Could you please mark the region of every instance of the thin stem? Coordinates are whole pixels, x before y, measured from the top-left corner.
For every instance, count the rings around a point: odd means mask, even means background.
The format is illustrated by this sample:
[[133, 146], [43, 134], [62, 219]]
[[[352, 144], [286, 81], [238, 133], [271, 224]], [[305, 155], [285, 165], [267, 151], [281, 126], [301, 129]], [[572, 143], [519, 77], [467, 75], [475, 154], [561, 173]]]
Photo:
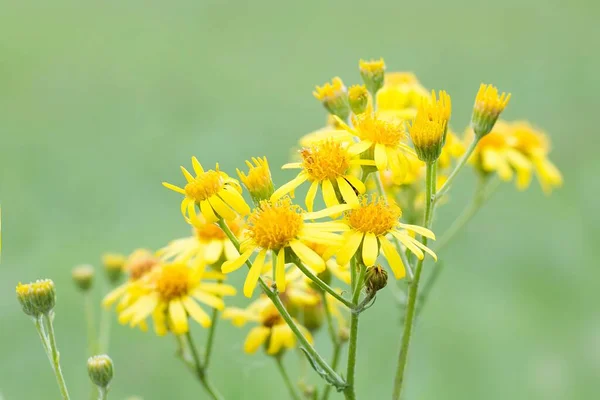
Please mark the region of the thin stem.
[[89, 357], [98, 353], [98, 344], [96, 336], [95, 324], [94, 319], [94, 305], [93, 300], [89, 291], [88, 291], [83, 294], [84, 298], [84, 311], [86, 319], [87, 327], [88, 353]]
[[50, 362], [52, 362], [51, 354], [47, 336], [44, 327], [43, 321], [41, 316], [37, 317], [34, 317], [34, 323], [43, 347], [48, 357]]
[[98, 387], [98, 400], [106, 400], [108, 397], [108, 388]]
[[301, 400], [300, 396], [296, 393], [296, 389], [291, 380], [288, 374], [282, 361], [282, 357], [278, 356], [274, 357], [276, 364], [284, 382], [289, 391], [291, 398], [295, 400]]
[[46, 323], [48, 331], [48, 343], [50, 351], [51, 357], [52, 366], [54, 370], [59, 388], [62, 396], [63, 400], [69, 400], [69, 395], [65, 380], [60, 366], [60, 355], [58, 350], [53, 326], [52, 317], [48, 314], [44, 314], [44, 319]]
[[208, 368], [213, 347], [215, 333], [218, 320], [219, 312], [216, 308], [213, 308], [211, 319], [212, 323], [209, 329], [206, 345], [205, 358], [203, 367], [205, 370]]
[[[352, 311], [351, 318], [349, 345], [348, 351], [347, 374], [346, 381], [348, 385], [344, 391], [345, 396], [347, 400], [354, 400], [356, 397], [354, 386], [355, 376], [356, 358], [358, 331], [359, 313]], [[360, 265], [360, 272], [357, 278], [353, 293], [352, 302], [354, 306], [358, 305], [361, 291], [366, 269], [365, 265]]]
[[196, 374], [201, 383], [209, 395], [213, 400], [222, 400], [222, 397], [216, 389], [212, 385], [208, 380], [205, 369], [203, 367], [200, 361], [200, 358], [192, 337], [189, 330], [185, 335], [188, 345], [194, 364]]
[[[300, 343], [301, 346], [317, 365], [323, 369], [333, 383], [338, 387], [344, 387], [346, 384], [342, 378], [335, 372], [316, 350], [300, 330], [276, 293], [271, 290], [260, 276], [258, 282], [262, 290], [272, 302], [286, 323], [290, 328]], [[222, 219], [217, 222], [221, 228], [239, 252], [240, 244], [236, 237], [231, 231], [225, 222]], [[251, 268], [251, 264], [247, 259], [246, 265]]]
[[[412, 281], [414, 278], [414, 274], [409, 261], [405, 253], [402, 249], [401, 245], [398, 239], [393, 235], [392, 240], [397, 250], [405, 267], [407, 274], [408, 281]], [[375, 177], [375, 181], [378, 192], [385, 202], [385, 204], [388, 204], [388, 199], [379, 172], [374, 173]]]
[[463, 156], [458, 162], [454, 169], [446, 181], [442, 186], [438, 192], [435, 197], [435, 202], [437, 202], [449, 189], [452, 183], [460, 171], [466, 163], [478, 144], [479, 140], [476, 136], [467, 149]]
[[353, 308], [353, 304], [335, 291], [334, 289], [324, 282], [317, 276], [305, 266], [303, 264], [299, 259], [294, 259], [294, 264], [310, 279], [320, 288], [328, 293], [347, 307], [351, 309]]
[[[421, 277], [424, 258], [418, 261], [415, 271], [414, 279], [409, 286], [408, 301], [406, 308], [406, 314], [402, 339], [397, 368], [395, 378], [392, 399], [396, 400], [400, 399], [401, 392], [403, 387], [404, 375], [407, 363], [408, 351], [410, 346], [413, 328], [414, 328], [414, 321], [418, 292], [419, 282]], [[433, 188], [434, 182], [433, 182], [435, 163], [426, 163], [426, 203], [424, 219], [424, 226], [428, 229], [434, 206], [432, 199]], [[422, 243], [427, 246], [427, 238], [422, 236]]]
[[111, 318], [112, 315], [109, 310], [102, 307], [101, 314], [100, 326], [99, 331], [99, 338], [98, 343], [99, 353], [104, 354], [108, 353], [110, 341], [112, 319]]
[[[340, 352], [341, 348], [341, 343], [338, 338], [331, 313], [329, 309], [329, 305], [326, 293], [321, 292], [323, 303], [323, 307], [325, 312], [328, 330], [333, 347], [333, 352], [332, 359], [331, 363], [332, 369], [336, 370], [339, 359]], [[331, 391], [332, 385], [327, 384], [324, 389], [322, 394], [321, 400], [327, 400]]]
[[[331, 365], [334, 370], [336, 370], [339, 362], [339, 360], [341, 353], [342, 344], [338, 342], [338, 343], [334, 345], [332, 358]], [[321, 400], [327, 400], [333, 386], [329, 384], [327, 384], [323, 391], [323, 396], [322, 394]]]

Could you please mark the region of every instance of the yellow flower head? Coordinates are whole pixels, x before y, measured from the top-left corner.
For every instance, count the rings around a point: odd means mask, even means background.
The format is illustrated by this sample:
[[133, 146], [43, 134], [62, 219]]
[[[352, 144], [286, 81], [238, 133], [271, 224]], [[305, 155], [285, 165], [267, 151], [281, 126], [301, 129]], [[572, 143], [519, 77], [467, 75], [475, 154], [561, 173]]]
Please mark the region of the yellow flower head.
[[[201, 267], [205, 265], [220, 266], [221, 263], [227, 260], [232, 260], [240, 256], [237, 250], [220, 227], [213, 223], [208, 223], [202, 215], [198, 215], [199, 224], [193, 228], [193, 235], [188, 237], [180, 238], [172, 241], [166, 246], [157, 252], [162, 260], [169, 260], [173, 262], [187, 262], [193, 267]], [[236, 236], [240, 234], [242, 230], [243, 222], [241, 219], [231, 221], [227, 221], [227, 225]]]
[[312, 94], [319, 100], [320, 100], [329, 113], [343, 119], [347, 118], [349, 114], [349, 110], [347, 90], [342, 81], [339, 77], [333, 78], [331, 83], [327, 82], [322, 86], [316, 86], [315, 90]]
[[369, 101], [369, 93], [364, 85], [354, 85], [349, 88], [348, 95], [349, 104], [351, 109], [353, 113], [358, 114], [364, 113]]
[[124, 255], [115, 253], [105, 253], [102, 257], [102, 263], [104, 267], [104, 270], [109, 281], [114, 284], [120, 279], [124, 272], [124, 266], [126, 261], [126, 257]]
[[502, 111], [504, 110], [510, 99], [511, 95], [504, 92], [500, 95], [496, 87], [492, 85], [481, 84], [475, 100], [471, 122], [472, 127], [478, 138], [488, 134], [492, 129]]
[[56, 294], [54, 282], [49, 279], [43, 279], [27, 284], [19, 283], [16, 287], [16, 292], [17, 298], [21, 305], [24, 313], [30, 316], [37, 317], [44, 314], [49, 314], [54, 308], [56, 300]]
[[226, 220], [236, 219], [238, 214], [243, 216], [249, 213], [250, 209], [241, 195], [241, 188], [236, 180], [219, 170], [218, 164], [214, 170], [205, 171], [195, 156], [191, 158], [195, 177], [182, 166], [182, 172], [188, 183], [182, 188], [163, 181], [163, 186], [185, 196], [181, 204], [181, 212], [185, 219], [193, 225], [198, 223], [196, 209], [198, 205], [202, 214], [210, 222], [215, 222], [222, 218]]
[[190, 317], [202, 326], [208, 328], [211, 324], [211, 318], [198, 304], [198, 302], [219, 310], [224, 309], [224, 303], [220, 296], [235, 295], [235, 289], [228, 285], [212, 282], [205, 282], [205, 279], [218, 278], [223, 276], [215, 272], [206, 272], [201, 269], [191, 268], [187, 264], [181, 263], [163, 264], [151, 273], [148, 280], [144, 282], [143, 293], [119, 313], [119, 322], [134, 327], [139, 325], [151, 315], [156, 334], [161, 336], [170, 331], [176, 334], [183, 334], [189, 330], [188, 317]]
[[293, 205], [287, 196], [276, 201], [262, 201], [249, 217], [246, 232], [246, 238], [241, 245], [242, 255], [235, 260], [225, 262], [222, 266], [222, 272], [227, 274], [236, 270], [244, 264], [256, 250], [258, 253], [248, 273], [244, 286], [244, 293], [247, 297], [251, 297], [264, 266], [267, 253], [270, 251], [276, 261], [276, 274], [275, 278], [278, 289], [283, 292], [286, 286], [285, 273], [285, 263], [286, 255], [295, 255], [304, 263], [318, 273], [325, 269], [325, 261], [307, 245], [308, 241], [321, 243], [329, 245], [338, 244], [340, 239], [339, 235], [331, 233], [331, 229], [339, 228], [339, 224], [331, 223], [310, 223], [305, 220], [328, 216], [330, 212], [336, 212], [335, 208], [324, 212], [312, 213], [305, 213], [300, 207]]
[[386, 74], [383, 88], [377, 94], [377, 104], [379, 112], [392, 114], [401, 119], [412, 119], [423, 98], [428, 96], [429, 92], [425, 89], [414, 74], [410, 72], [394, 72]]
[[295, 189], [306, 181], [312, 182], [305, 201], [309, 213], [313, 211], [314, 201], [319, 187], [321, 187], [325, 203], [329, 207], [339, 204], [339, 199], [343, 199], [346, 203], [354, 204], [358, 202], [357, 193], [365, 193], [365, 186], [361, 181], [351, 174], [350, 170], [352, 166], [361, 165], [373, 165], [370, 161], [357, 159], [349, 150], [345, 143], [326, 139], [300, 151], [302, 162], [298, 163], [290, 163], [283, 166], [284, 169], [301, 169], [300, 173], [291, 181], [283, 185], [273, 193], [271, 200], [274, 201], [289, 193], [293, 193]]
[[252, 158], [252, 163], [246, 160], [246, 164], [250, 170], [246, 174], [237, 168], [237, 172], [240, 179], [249, 192], [253, 200], [257, 204], [263, 200], [267, 200], [272, 194], [274, 190], [273, 183], [267, 159], [265, 156], [262, 158]]
[[361, 59], [359, 62], [359, 68], [361, 76], [369, 92], [374, 95], [383, 87], [385, 75], [385, 63], [382, 57], [378, 60], [372, 60], [366, 61]]
[[423, 100], [415, 118], [410, 128], [410, 135], [419, 159], [425, 162], [432, 162], [438, 159], [441, 153], [444, 142], [451, 111], [451, 99], [445, 91], [439, 91], [439, 101], [434, 91], [432, 91], [431, 98]]
[[343, 127], [350, 133], [360, 139], [360, 142], [354, 144], [349, 147], [349, 152], [353, 154], [363, 154], [363, 158], [374, 160], [377, 169], [381, 171], [385, 170], [389, 168], [396, 174], [400, 175], [406, 168], [407, 161], [406, 154], [415, 154], [413, 150], [405, 143], [407, 136], [404, 123], [396, 121], [392, 122], [377, 118], [377, 115], [368, 112], [357, 116], [353, 116], [353, 128], [340, 121]]
[[[332, 250], [329, 254], [335, 254], [339, 264], [347, 264], [356, 254], [365, 266], [370, 267], [374, 265], [379, 255], [380, 247], [396, 278], [399, 279], [405, 276], [405, 267], [395, 246], [386, 237], [391, 234], [416, 255], [419, 259], [423, 259], [425, 251], [437, 260], [436, 255], [427, 247], [400, 229], [410, 232], [414, 232], [429, 238], [435, 239], [434, 234], [429, 230], [420, 226], [404, 224], [398, 221], [402, 214], [401, 209], [395, 204], [387, 204], [383, 198], [376, 195], [362, 197], [360, 204], [356, 207], [347, 206], [344, 223], [349, 229], [343, 236], [344, 240], [342, 245]], [[362, 247], [361, 255], [356, 253]]]
[[[268, 355], [277, 355], [286, 349], [293, 349], [296, 345], [296, 337], [290, 328], [285, 322], [271, 302], [264, 295], [250, 304], [246, 309], [234, 308], [227, 308], [223, 314], [223, 318], [231, 320], [234, 325], [239, 327], [244, 325], [248, 322], [253, 322], [259, 324], [249, 331], [244, 344], [244, 352], [251, 354], [255, 353], [260, 347], [264, 345]], [[297, 324], [299, 328], [312, 344], [313, 339], [310, 333], [304, 326]]]
[[114, 289], [105, 296], [102, 302], [103, 306], [107, 308], [111, 306], [116, 301], [120, 299], [117, 309], [121, 309], [125, 307], [135, 300], [136, 296], [140, 293], [140, 280], [144, 279], [148, 274], [159, 265], [160, 259], [153, 254], [149, 250], [143, 249], [137, 249], [129, 256], [123, 267], [128, 277], [128, 281]]

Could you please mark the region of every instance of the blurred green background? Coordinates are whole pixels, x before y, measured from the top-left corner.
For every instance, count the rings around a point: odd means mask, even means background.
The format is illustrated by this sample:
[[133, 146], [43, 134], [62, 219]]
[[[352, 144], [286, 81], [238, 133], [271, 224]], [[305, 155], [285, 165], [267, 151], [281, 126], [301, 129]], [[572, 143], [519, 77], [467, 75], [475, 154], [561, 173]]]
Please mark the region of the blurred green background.
[[[88, 397], [85, 327], [80, 296], [71, 283], [70, 269], [79, 262], [97, 264], [104, 250], [127, 252], [138, 246], [154, 248], [189, 232], [179, 213], [179, 197], [160, 186], [160, 181], [181, 182], [179, 167], [195, 155], [208, 166], [218, 161], [230, 173], [248, 157], [267, 154], [280, 184], [293, 175], [278, 171], [299, 136], [323, 124], [324, 111], [311, 95], [313, 87], [339, 74], [348, 84], [358, 82], [357, 59], [383, 56], [390, 70], [413, 70], [427, 87], [447, 90], [453, 97], [453, 126], [458, 130], [467, 124], [473, 98], [480, 82], [491, 82], [514, 95], [505, 118], [526, 118], [549, 132], [554, 144], [552, 159], [565, 174], [565, 187], [546, 198], [536, 183], [523, 194], [507, 184], [443, 255], [447, 267], [418, 325], [409, 365], [407, 399], [591, 399], [600, 397], [600, 327], [597, 258], [590, 253], [600, 234], [596, 199], [600, 192], [597, 127], [600, 59], [597, 49], [599, 5], [589, 0], [507, 0], [495, 3], [472, 0], [404, 2], [390, 1], [306, 1], [297, 3], [272, 1], [129, 1], [124, 4], [56, 0], [52, 2], [2, 1], [0, 16], [0, 200], [3, 214], [3, 251], [0, 272], [0, 393], [7, 399], [58, 398], [58, 389], [32, 324], [20, 310], [14, 295], [15, 284], [50, 276], [58, 285], [57, 332], [65, 372], [74, 400]], [[201, 389], [174, 356], [174, 341], [114, 326], [111, 353], [117, 367], [111, 398], [205, 398]], [[364, 399], [389, 399], [401, 328], [389, 291], [361, 318], [357, 394]], [[225, 322], [221, 323], [211, 375], [227, 399], [278, 399], [287, 396], [272, 361], [262, 354], [247, 356], [240, 351], [245, 333]], [[435, 230], [441, 233], [471, 195], [473, 177], [467, 171], [454, 189], [452, 202], [440, 211]], [[327, 356], [331, 350], [326, 336], [320, 334], [317, 345]], [[299, 356], [290, 353], [286, 360], [292, 367]], [[317, 375], [309, 371], [309, 381], [318, 382]], [[233, 303], [246, 304], [240, 295]], [[196, 328], [198, 340], [205, 334]]]

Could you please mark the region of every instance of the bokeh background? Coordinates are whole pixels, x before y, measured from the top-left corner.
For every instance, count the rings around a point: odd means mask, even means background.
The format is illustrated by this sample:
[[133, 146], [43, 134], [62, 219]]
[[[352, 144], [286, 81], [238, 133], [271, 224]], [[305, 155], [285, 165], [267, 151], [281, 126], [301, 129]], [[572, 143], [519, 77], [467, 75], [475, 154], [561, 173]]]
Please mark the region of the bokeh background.
[[[474, 95], [480, 82], [491, 82], [514, 95], [505, 118], [526, 118], [549, 132], [554, 144], [552, 159], [564, 173], [565, 186], [547, 198], [535, 183], [526, 193], [506, 184], [443, 255], [446, 269], [419, 322], [410, 361], [406, 399], [592, 399], [600, 397], [600, 327], [597, 258], [591, 254], [599, 236], [598, 123], [600, 58], [595, 50], [600, 35], [598, 5], [590, 0], [420, 1], [300, 1], [171, 1], [85, 2], [57, 0], [50, 2], [2, 1], [0, 16], [0, 203], [2, 207], [3, 254], [0, 269], [0, 392], [5, 399], [59, 398], [54, 379], [31, 322], [23, 315], [14, 296], [16, 283], [50, 276], [59, 288], [56, 322], [64, 370], [74, 399], [88, 397], [85, 326], [80, 295], [71, 284], [70, 269], [78, 263], [98, 264], [103, 250], [127, 252], [139, 246], [154, 248], [189, 232], [179, 213], [179, 196], [161, 187], [160, 181], [181, 182], [179, 167], [196, 154], [207, 166], [218, 161], [230, 173], [250, 156], [268, 155], [279, 183], [293, 175], [276, 170], [286, 159], [299, 136], [322, 125], [325, 113], [311, 94], [312, 88], [338, 74], [348, 83], [358, 83], [357, 59], [383, 56], [390, 70], [414, 70], [426, 87], [448, 90], [453, 99], [453, 126], [459, 130], [467, 124]], [[123, 399], [135, 394], [147, 400], [205, 398], [201, 389], [174, 356], [174, 341], [114, 326], [111, 352], [117, 370], [110, 398]], [[358, 391], [360, 399], [389, 399], [401, 327], [390, 293], [384, 293], [360, 321]], [[224, 322], [220, 326], [212, 373], [214, 381], [228, 399], [279, 399], [287, 396], [272, 361], [262, 354], [247, 356], [240, 351], [245, 333]], [[436, 230], [441, 232], [469, 199], [474, 177], [466, 171], [454, 188], [452, 202], [439, 213]], [[320, 335], [318, 346], [326, 355], [331, 351], [325, 335]], [[101, 278], [94, 294], [99, 301], [103, 289]], [[286, 362], [296, 366], [297, 354], [289, 354]], [[309, 381], [318, 382], [316, 374], [308, 372]], [[196, 328], [198, 341], [205, 334]], [[233, 303], [246, 303], [240, 295]]]

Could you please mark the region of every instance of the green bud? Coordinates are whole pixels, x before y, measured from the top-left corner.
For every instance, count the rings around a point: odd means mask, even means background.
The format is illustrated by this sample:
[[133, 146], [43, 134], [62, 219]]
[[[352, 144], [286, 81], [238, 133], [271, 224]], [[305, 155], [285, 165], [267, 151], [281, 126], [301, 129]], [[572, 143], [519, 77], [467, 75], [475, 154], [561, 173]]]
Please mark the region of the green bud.
[[348, 95], [348, 99], [350, 107], [353, 113], [358, 115], [364, 113], [368, 104], [369, 96], [367, 89], [364, 85], [354, 85], [349, 88]]
[[108, 355], [97, 355], [89, 358], [87, 362], [88, 373], [91, 380], [94, 384], [101, 388], [107, 388], [111, 381], [113, 377], [113, 363], [111, 359]]
[[72, 273], [72, 277], [74, 282], [78, 288], [84, 292], [88, 291], [91, 288], [94, 276], [94, 270], [93, 266], [85, 264], [87, 265], [80, 265], [73, 268]]
[[124, 266], [126, 261], [126, 257], [120, 254], [112, 253], [107, 253], [102, 256], [102, 262], [106, 276], [110, 283], [114, 285], [120, 280], [124, 273]]
[[50, 313], [54, 308], [56, 300], [55, 286], [52, 280], [47, 279], [43, 280], [38, 280], [35, 282], [27, 284], [23, 284], [19, 283], [16, 288], [17, 297], [25, 314], [36, 317], [41, 315]]
[[365, 277], [365, 284], [366, 288], [369, 293], [373, 294], [380, 290], [384, 288], [387, 284], [388, 275], [386, 270], [379, 265], [376, 265], [367, 269]]
[[385, 72], [385, 63], [382, 58], [378, 60], [369, 60], [371, 61], [360, 60], [359, 64], [359, 68], [361, 76], [366, 87], [371, 94], [371, 95], [375, 96], [378, 91], [382, 88], [384, 84]]

